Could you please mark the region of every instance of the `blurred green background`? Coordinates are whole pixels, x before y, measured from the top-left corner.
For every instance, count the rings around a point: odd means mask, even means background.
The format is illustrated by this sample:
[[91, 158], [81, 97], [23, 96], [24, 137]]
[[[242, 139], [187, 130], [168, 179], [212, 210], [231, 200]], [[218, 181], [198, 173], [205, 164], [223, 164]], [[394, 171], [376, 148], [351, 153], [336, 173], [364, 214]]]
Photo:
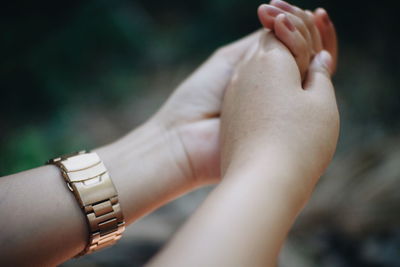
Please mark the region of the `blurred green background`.
[[[248, 0], [161, 1], [149, 0], [133, 1], [123, 0], [71, 1], [9, 1], [0, 9], [2, 34], [0, 69], [0, 176], [38, 166], [51, 157], [84, 148], [90, 149], [114, 140], [142, 122], [156, 110], [179, 82], [216, 49], [259, 28], [255, 10], [262, 1]], [[283, 252], [281, 266], [400, 266], [400, 100], [399, 45], [400, 5], [398, 1], [310, 1], [291, 1], [302, 8], [312, 9], [321, 6], [327, 9], [337, 28], [340, 42], [340, 62], [335, 82], [342, 119], [342, 130], [338, 152], [332, 165], [318, 188], [313, 200], [301, 216]], [[115, 248], [84, 259], [67, 262], [64, 266], [122, 266], [141, 265], [157, 250], [206, 195], [209, 189], [185, 197], [185, 203], [177, 201], [140, 222], [137, 229]], [[159, 235], [148, 238], [136, 232], [147, 233], [156, 228], [163, 229]]]

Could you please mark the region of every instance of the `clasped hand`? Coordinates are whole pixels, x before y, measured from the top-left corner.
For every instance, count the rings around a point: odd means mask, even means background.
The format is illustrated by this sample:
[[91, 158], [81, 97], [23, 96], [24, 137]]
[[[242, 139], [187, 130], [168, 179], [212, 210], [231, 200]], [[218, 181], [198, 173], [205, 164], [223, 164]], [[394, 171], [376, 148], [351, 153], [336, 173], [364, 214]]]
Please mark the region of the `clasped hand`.
[[[174, 146], [175, 160], [181, 168], [187, 182], [199, 185], [218, 182], [221, 176], [220, 148], [222, 144], [223, 170], [227, 167], [234, 153], [248, 153], [237, 149], [246, 146], [249, 154], [257, 152], [253, 148], [258, 146], [264, 150], [280, 142], [290, 156], [302, 158], [303, 163], [315, 166], [314, 174], [321, 173], [332, 155], [336, 143], [338, 128], [338, 117], [334, 94], [329, 76], [336, 68], [337, 51], [335, 29], [324, 9], [318, 9], [313, 13], [288, 4], [282, 1], [272, 1], [270, 5], [261, 5], [258, 11], [259, 18], [266, 30], [260, 30], [238, 41], [217, 50], [207, 61], [179, 86], [160, 110], [149, 122], [158, 126], [176, 141], [171, 142]], [[255, 155], [240, 156], [254, 159], [263, 156]], [[221, 125], [223, 131], [221, 145], [220, 135]], [[323, 49], [327, 51], [318, 55]], [[322, 139], [317, 143], [316, 138]]]

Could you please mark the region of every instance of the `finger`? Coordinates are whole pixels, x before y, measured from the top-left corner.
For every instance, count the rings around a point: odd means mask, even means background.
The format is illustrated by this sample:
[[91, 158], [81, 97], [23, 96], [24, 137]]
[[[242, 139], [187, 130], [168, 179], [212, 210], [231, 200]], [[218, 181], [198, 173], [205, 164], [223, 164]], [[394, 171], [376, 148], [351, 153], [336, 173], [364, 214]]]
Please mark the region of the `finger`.
[[274, 28], [276, 36], [286, 45], [293, 55], [298, 65], [302, 80], [304, 80], [307, 71], [309, 66], [310, 56], [306, 40], [304, 38], [294, 25], [288, 18], [285, 14], [281, 14], [277, 16], [275, 22], [275, 26]]
[[311, 52], [313, 49], [313, 42], [311, 34], [304, 20], [297, 16], [287, 12], [285, 14], [289, 19], [295, 26], [303, 36], [307, 43], [310, 50]]
[[323, 50], [323, 46], [321, 37], [319, 31], [314, 22], [314, 15], [311, 11], [307, 10], [305, 12], [309, 18], [310, 21], [312, 22], [309, 29], [310, 31], [311, 36], [313, 40], [313, 44], [314, 52], [317, 53], [318, 53]]
[[312, 47], [312, 39], [308, 29], [302, 19], [296, 16], [277, 7], [270, 5], [264, 4], [260, 6], [258, 10], [258, 14], [260, 21], [264, 27], [270, 29], [274, 29], [274, 21], [276, 17], [280, 14], [285, 14], [299, 31], [310, 46], [308, 47]]
[[307, 78], [304, 84], [304, 89], [312, 91], [318, 91], [326, 94], [326, 91], [333, 92], [333, 86], [331, 80], [330, 70], [329, 67], [332, 63], [332, 58], [330, 54], [325, 49], [318, 54], [314, 58], [310, 66], [308, 73]]
[[282, 13], [283, 11], [266, 4], [261, 4], [263, 5], [260, 5], [257, 11], [258, 16], [261, 23], [265, 28], [272, 30], [274, 29], [275, 19], [278, 15]]
[[270, 4], [292, 15], [289, 17], [292, 21], [294, 20], [291, 16], [293, 16], [304, 24], [304, 28], [302, 29], [298, 28], [300, 30], [314, 52], [316, 50], [315, 45], [317, 41], [313, 39], [316, 38], [315, 33], [316, 29], [314, 25], [313, 18], [313, 16], [311, 17], [306, 14], [306, 12], [299, 8], [284, 1], [278, 0], [272, 0]]
[[314, 20], [317, 27], [320, 33], [323, 45], [323, 49], [327, 50], [332, 56], [332, 62], [330, 68], [332, 75], [336, 71], [338, 58], [338, 48], [336, 31], [334, 26], [329, 17], [328, 13], [322, 8], [318, 8], [314, 14]]

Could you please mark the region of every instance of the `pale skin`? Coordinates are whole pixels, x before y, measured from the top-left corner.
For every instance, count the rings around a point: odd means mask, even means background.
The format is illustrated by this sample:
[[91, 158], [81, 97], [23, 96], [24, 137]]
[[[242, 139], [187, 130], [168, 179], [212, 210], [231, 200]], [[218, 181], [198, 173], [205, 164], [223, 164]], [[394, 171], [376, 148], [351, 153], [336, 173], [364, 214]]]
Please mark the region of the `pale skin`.
[[[223, 180], [165, 248], [149, 265], [158, 266], [275, 266], [280, 249], [297, 215], [307, 201], [317, 181], [329, 163], [335, 151], [339, 132], [339, 118], [334, 91], [330, 78], [330, 72], [333, 61], [331, 56], [325, 51], [319, 53], [313, 60], [303, 83], [295, 60], [290, 53], [272, 34], [267, 32], [260, 39], [257, 45], [250, 51], [239, 65], [232, 81], [225, 93], [221, 122], [222, 168]], [[279, 15], [275, 21], [275, 29], [293, 35], [286, 38], [300, 38], [297, 34], [285, 28], [284, 16]]]
[[[160, 206], [183, 194], [202, 186], [219, 181], [221, 176], [219, 156], [220, 152], [220, 113], [227, 121], [229, 106], [226, 101], [222, 111], [222, 102], [226, 88], [239, 62], [253, 62], [259, 48], [253, 49], [259, 42], [261, 31], [220, 49], [191, 76], [179, 86], [159, 112], [143, 125], [114, 143], [95, 150], [103, 160], [111, 175], [118, 192], [121, 205], [127, 224], [131, 223]], [[0, 264], [6, 266], [53, 266], [61, 263], [83, 250], [87, 241], [87, 229], [83, 214], [55, 166], [45, 166], [0, 178], [0, 221], [1, 237]], [[244, 178], [225, 178], [229, 176], [253, 176], [252, 172], [245, 174], [242, 169], [227, 166], [232, 164], [223, 163], [224, 181], [215, 192], [223, 192], [230, 187], [235, 186], [234, 180], [251, 181]], [[242, 153], [226, 153], [234, 147], [226, 137], [222, 143], [224, 162], [234, 162], [233, 157]], [[154, 263], [162, 265], [163, 256], [167, 264], [178, 247], [173, 242]], [[322, 25], [318, 30], [323, 40], [332, 40], [333, 26]], [[198, 211], [194, 218], [205, 216], [214, 217], [215, 211], [211, 210], [208, 216], [207, 212]], [[214, 203], [224, 202], [233, 197], [229, 190], [226, 195]], [[278, 29], [277, 36], [294, 52], [294, 45], [286, 44], [284, 34], [279, 35]], [[324, 14], [315, 13], [316, 26], [319, 16], [321, 21]], [[186, 228], [178, 236], [178, 240], [185, 238]], [[276, 168], [276, 177], [288, 175], [280, 173]], [[324, 44], [323, 48], [333, 52], [332, 48]], [[281, 15], [277, 24], [282, 26], [283, 20]], [[278, 160], [270, 154], [272, 164]], [[190, 243], [192, 236], [188, 235], [186, 246]], [[213, 193], [210, 199], [214, 198], [222, 193]], [[289, 54], [286, 48], [280, 47], [285, 54]], [[299, 27], [299, 22], [293, 22], [295, 28]], [[277, 45], [275, 40], [270, 39], [271, 44]], [[299, 60], [294, 61], [291, 57], [291, 63], [296, 62], [300, 66]], [[291, 216], [287, 215], [289, 227]], [[275, 164], [269, 173], [280, 164]], [[267, 203], [262, 198], [259, 203]], [[207, 207], [210, 200], [202, 207]], [[260, 20], [265, 19], [261, 13]], [[271, 62], [275, 58], [271, 54]], [[333, 67], [335, 61], [330, 61]], [[253, 195], [259, 195], [256, 190]]]

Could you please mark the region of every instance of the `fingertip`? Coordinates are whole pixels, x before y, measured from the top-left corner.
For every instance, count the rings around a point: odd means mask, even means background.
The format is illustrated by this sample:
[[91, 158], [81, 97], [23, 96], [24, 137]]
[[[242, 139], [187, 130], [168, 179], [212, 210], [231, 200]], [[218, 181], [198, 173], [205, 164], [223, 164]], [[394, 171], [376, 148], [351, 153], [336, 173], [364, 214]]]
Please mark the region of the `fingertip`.
[[259, 18], [261, 23], [262, 23], [262, 21], [264, 18], [264, 16], [267, 12], [267, 6], [266, 4], [262, 4], [258, 7], [257, 12], [257, 14]]
[[277, 21], [283, 21], [283, 20], [286, 16], [286, 15], [282, 13], [283, 14], [279, 14], [276, 18]]
[[261, 4], [258, 8], [257, 13], [258, 11], [259, 16], [260, 15], [267, 13], [267, 11], [268, 5], [266, 4]]
[[265, 28], [270, 29], [272, 30], [274, 27], [274, 21], [275, 17], [269, 14], [274, 11], [269, 9], [272, 9], [267, 4], [263, 4], [258, 7], [257, 14], [259, 18], [260, 22]]
[[338, 53], [338, 49], [337, 38], [335, 27], [330, 18], [326, 10], [322, 8], [317, 8], [314, 13], [314, 18], [315, 24], [319, 30], [323, 45], [325, 50], [326, 50], [332, 55], [333, 61], [331, 68], [332, 75], [336, 70]]
[[309, 10], [306, 10], [305, 12], [309, 18], [314, 18], [314, 14]]
[[283, 24], [287, 30], [290, 30], [288, 31], [292, 32], [296, 31], [296, 29], [294, 25], [285, 14], [281, 13], [283, 14], [279, 14], [276, 18], [276, 20]]
[[325, 50], [323, 50], [315, 56], [310, 67], [310, 69], [314, 71], [315, 72], [321, 72], [325, 73], [329, 76], [331, 75], [332, 71], [333, 58], [329, 52]]
[[285, 44], [287, 37], [288, 30], [284, 23], [284, 21], [286, 17], [284, 14], [279, 14], [275, 19], [274, 30], [276, 37], [280, 40]]
[[275, 19], [274, 31], [277, 38], [290, 50], [292, 54], [296, 54], [297, 50], [294, 44], [296, 44], [293, 40], [294, 37], [292, 33], [297, 30], [294, 26], [289, 20], [285, 14], [279, 14]]
[[317, 59], [323, 67], [327, 69], [328, 71], [332, 63], [332, 55], [326, 50], [322, 50], [318, 55]]
[[284, 1], [280, 0], [271, 0], [270, 4], [279, 8], [285, 11], [289, 12], [293, 12], [294, 8], [292, 5]]
[[323, 23], [327, 26], [331, 25], [332, 23], [328, 13], [324, 8], [317, 8], [315, 12], [315, 15], [322, 20]]
[[319, 7], [315, 10], [315, 14], [323, 15], [328, 13], [326, 11], [324, 8], [320, 7]]

